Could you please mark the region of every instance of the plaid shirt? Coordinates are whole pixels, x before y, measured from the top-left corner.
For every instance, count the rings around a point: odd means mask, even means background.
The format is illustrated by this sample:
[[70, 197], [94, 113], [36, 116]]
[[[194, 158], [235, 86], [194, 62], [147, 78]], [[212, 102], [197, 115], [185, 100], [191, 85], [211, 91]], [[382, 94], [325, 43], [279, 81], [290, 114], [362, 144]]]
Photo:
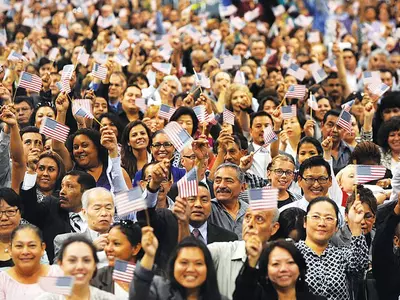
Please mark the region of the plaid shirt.
[[[268, 180], [261, 177], [252, 173], [246, 172], [244, 172], [245, 177], [245, 181], [248, 189], [259, 188], [261, 188], [268, 185]], [[239, 195], [239, 200], [249, 203], [249, 198], [248, 191], [246, 190]]]

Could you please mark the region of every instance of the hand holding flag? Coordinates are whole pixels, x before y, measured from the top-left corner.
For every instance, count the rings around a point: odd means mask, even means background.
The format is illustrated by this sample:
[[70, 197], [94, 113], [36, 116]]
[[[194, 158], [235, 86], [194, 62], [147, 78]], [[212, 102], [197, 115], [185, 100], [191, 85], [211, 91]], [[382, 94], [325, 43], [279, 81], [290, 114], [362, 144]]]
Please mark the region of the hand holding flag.
[[179, 196], [182, 198], [186, 198], [192, 196], [197, 196], [198, 192], [198, 184], [197, 171], [197, 167], [194, 167], [183, 177], [177, 182], [178, 192]]
[[135, 264], [133, 264], [129, 262], [117, 259], [115, 262], [112, 277], [114, 281], [121, 281], [129, 283], [132, 282], [134, 276]]
[[75, 280], [75, 278], [71, 276], [63, 276], [57, 277], [47, 276], [45, 277], [40, 277], [38, 282], [40, 287], [45, 291], [53, 294], [70, 295], [71, 295]]
[[142, 195], [143, 193], [140, 187], [134, 187], [133, 189], [123, 192], [119, 193], [115, 196], [115, 200], [117, 211], [118, 216], [126, 216], [134, 212], [140, 211], [148, 208], [147, 207], [145, 200]]

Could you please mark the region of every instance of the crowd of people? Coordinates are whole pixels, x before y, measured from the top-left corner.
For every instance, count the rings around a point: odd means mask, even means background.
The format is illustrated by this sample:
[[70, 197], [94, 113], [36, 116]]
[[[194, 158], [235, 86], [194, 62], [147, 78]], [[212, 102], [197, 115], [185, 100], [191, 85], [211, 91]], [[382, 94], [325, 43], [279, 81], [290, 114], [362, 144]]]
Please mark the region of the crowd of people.
[[[400, 2], [395, 0], [231, 0], [131, 0], [17, 1], [2, 1], [0, 8], [0, 300], [40, 299], [223, 300], [261, 299], [396, 300], [400, 297]], [[249, 190], [277, 189], [276, 205], [267, 209], [253, 206]], [[147, 209], [123, 213], [119, 195], [139, 190]], [[73, 277], [73, 284], [67, 293], [58, 294], [41, 283], [42, 279], [62, 276]], [[114, 273], [121, 261], [133, 266], [129, 280], [123, 280]], [[188, 182], [195, 174], [195, 193], [189, 194], [182, 182]], [[172, 127], [181, 133], [174, 137]]]

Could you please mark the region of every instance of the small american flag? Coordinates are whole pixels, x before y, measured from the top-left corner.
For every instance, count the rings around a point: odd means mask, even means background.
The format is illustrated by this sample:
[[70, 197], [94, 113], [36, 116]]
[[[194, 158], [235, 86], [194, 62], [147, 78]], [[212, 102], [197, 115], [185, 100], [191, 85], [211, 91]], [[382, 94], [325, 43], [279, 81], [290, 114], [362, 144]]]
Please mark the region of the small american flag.
[[92, 72], [93, 76], [98, 78], [102, 80], [105, 80], [107, 75], [107, 67], [102, 66], [96, 63], [93, 64]]
[[44, 291], [55, 294], [67, 295], [71, 295], [73, 286], [74, 286], [74, 277], [68, 276], [53, 277], [49, 276], [50, 277], [40, 277], [39, 280], [39, 285]]
[[69, 85], [69, 80], [67, 79], [60, 81], [56, 83], [57, 88], [61, 91], [59, 92], [64, 92], [68, 94], [71, 92], [70, 83]]
[[290, 85], [285, 96], [287, 98], [296, 98], [300, 99], [304, 98], [304, 97], [306, 93], [306, 89], [305, 85]]
[[142, 195], [142, 191], [140, 187], [134, 187], [134, 188], [128, 191], [123, 192], [119, 193], [115, 196], [115, 200], [118, 216], [125, 216], [130, 214], [133, 212], [140, 211], [146, 209], [147, 209], [146, 203]]
[[135, 101], [136, 106], [139, 107], [140, 110], [144, 112], [145, 112], [147, 108], [146, 99], [142, 98], [137, 98]]
[[266, 187], [262, 188], [252, 189], [249, 190], [249, 205], [252, 210], [265, 210], [276, 209], [278, 206], [278, 189], [274, 188]]
[[119, 52], [123, 52], [130, 47], [130, 44], [127, 40], [123, 40], [119, 46], [118, 49]]
[[13, 50], [12, 50], [8, 57], [7, 56], [7, 60], [12, 61], [21, 61], [19, 60], [27, 61], [27, 59], [22, 54], [18, 53]]
[[40, 133], [41, 133], [50, 138], [54, 139], [63, 143], [67, 140], [70, 129], [70, 128], [54, 120], [47, 117], [44, 117], [42, 121], [40, 129]]
[[292, 59], [290, 55], [286, 53], [283, 53], [280, 61], [280, 66], [281, 64], [282, 68], [288, 68], [292, 62]]
[[296, 105], [292, 105], [288, 106], [283, 106], [281, 107], [282, 117], [284, 120], [289, 119], [290, 119], [297, 116], [297, 109]]
[[318, 111], [319, 110], [317, 101], [316, 100], [315, 96], [311, 94], [308, 100], [307, 101], [309, 107], [316, 111]]
[[375, 95], [379, 96], [380, 97], [389, 90], [390, 87], [387, 85], [381, 82], [374, 82], [368, 85], [368, 89]]
[[355, 100], [350, 100], [352, 101], [349, 101], [341, 105], [341, 107], [342, 109], [348, 111], [346, 112], [350, 112], [351, 108], [355, 102]]
[[264, 138], [264, 147], [265, 147], [278, 139], [278, 137], [275, 133], [272, 128], [272, 126], [269, 126], [265, 128], [263, 136]]
[[366, 84], [372, 83], [375, 82], [381, 82], [380, 72], [378, 71], [366, 71], [362, 73], [363, 77], [363, 83]]
[[357, 184], [362, 184], [371, 181], [380, 179], [384, 177], [386, 172], [386, 168], [384, 166], [378, 165], [356, 165], [356, 176]]
[[183, 198], [189, 197], [192, 196], [197, 196], [198, 192], [197, 168], [198, 167], [195, 167], [192, 169], [183, 177], [177, 182], [178, 192], [179, 196]]
[[48, 58], [49, 60], [54, 62], [55, 61], [57, 56], [59, 53], [59, 49], [57, 48], [53, 48], [49, 51], [48, 56]]
[[307, 71], [303, 69], [296, 64], [292, 63], [287, 70], [286, 74], [294, 76], [294, 77], [300, 81], [303, 81], [305, 76], [307, 72]]
[[351, 115], [348, 111], [344, 110], [342, 110], [339, 116], [336, 124], [350, 133], [352, 132]]
[[62, 72], [61, 81], [65, 80], [69, 80], [73, 77], [72, 76], [74, 69], [74, 65], [72, 64], [68, 64], [70, 65], [65, 65], [63, 68]]
[[232, 126], [234, 125], [235, 117], [234, 113], [227, 109], [224, 109], [223, 114], [223, 122], [225, 122], [232, 125]]
[[92, 113], [92, 101], [89, 99], [74, 99], [72, 103], [72, 111], [74, 115], [78, 110], [80, 108], [84, 108], [84, 110], [90, 113]]
[[169, 120], [174, 113], [175, 113], [176, 109], [165, 104], [161, 104], [159, 111], [159, 116], [162, 118]]
[[94, 119], [94, 118], [93, 114], [87, 111], [86, 110], [85, 108], [81, 107], [73, 114], [76, 116], [78, 116], [90, 119]]
[[151, 64], [155, 69], [167, 75], [171, 75], [170, 74], [172, 68], [172, 65], [169, 63], [161, 63], [155, 62]]
[[135, 267], [136, 267], [135, 264], [130, 263], [126, 261], [116, 259], [112, 276], [113, 280], [117, 280], [130, 283], [133, 279]]
[[87, 66], [90, 55], [86, 53], [85, 52], [84, 48], [82, 47], [80, 52], [77, 58], [77, 61], [83, 65], [83, 66]]
[[185, 129], [181, 127], [179, 123], [175, 122], [170, 122], [164, 129], [164, 131], [167, 135], [177, 151], [182, 152], [185, 147], [189, 145], [193, 142], [193, 139]]
[[204, 105], [201, 105], [193, 107], [193, 111], [194, 111], [198, 119], [201, 123], [206, 121], [207, 120], [207, 116], [206, 107]]
[[22, 72], [20, 81], [18, 87], [24, 88], [35, 92], [40, 92], [42, 85], [42, 81], [40, 77], [34, 74], [31, 74], [26, 72]]
[[323, 61], [323, 65], [324, 65], [329, 68], [335, 71], [337, 71], [337, 67], [334, 59], [332, 58], [328, 58]]
[[210, 88], [211, 86], [211, 82], [209, 78], [204, 74], [202, 73], [197, 73], [194, 69], [195, 75], [195, 82], [197, 86], [200, 86], [204, 88]]
[[309, 68], [315, 81], [317, 84], [326, 79], [328, 76], [325, 71], [319, 64], [318, 62], [309, 65]]
[[245, 75], [243, 71], [237, 70], [233, 81], [235, 83], [241, 84], [245, 85], [246, 83]]

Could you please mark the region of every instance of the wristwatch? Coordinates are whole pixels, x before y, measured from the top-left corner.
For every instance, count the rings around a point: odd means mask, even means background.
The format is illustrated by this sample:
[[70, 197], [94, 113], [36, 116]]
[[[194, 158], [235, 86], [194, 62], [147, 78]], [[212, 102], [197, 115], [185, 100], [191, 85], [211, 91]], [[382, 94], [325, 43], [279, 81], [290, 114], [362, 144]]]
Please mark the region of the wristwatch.
[[155, 190], [151, 188], [150, 189], [149, 182], [146, 187], [147, 190], [152, 193], [157, 193], [159, 189], [159, 187]]

